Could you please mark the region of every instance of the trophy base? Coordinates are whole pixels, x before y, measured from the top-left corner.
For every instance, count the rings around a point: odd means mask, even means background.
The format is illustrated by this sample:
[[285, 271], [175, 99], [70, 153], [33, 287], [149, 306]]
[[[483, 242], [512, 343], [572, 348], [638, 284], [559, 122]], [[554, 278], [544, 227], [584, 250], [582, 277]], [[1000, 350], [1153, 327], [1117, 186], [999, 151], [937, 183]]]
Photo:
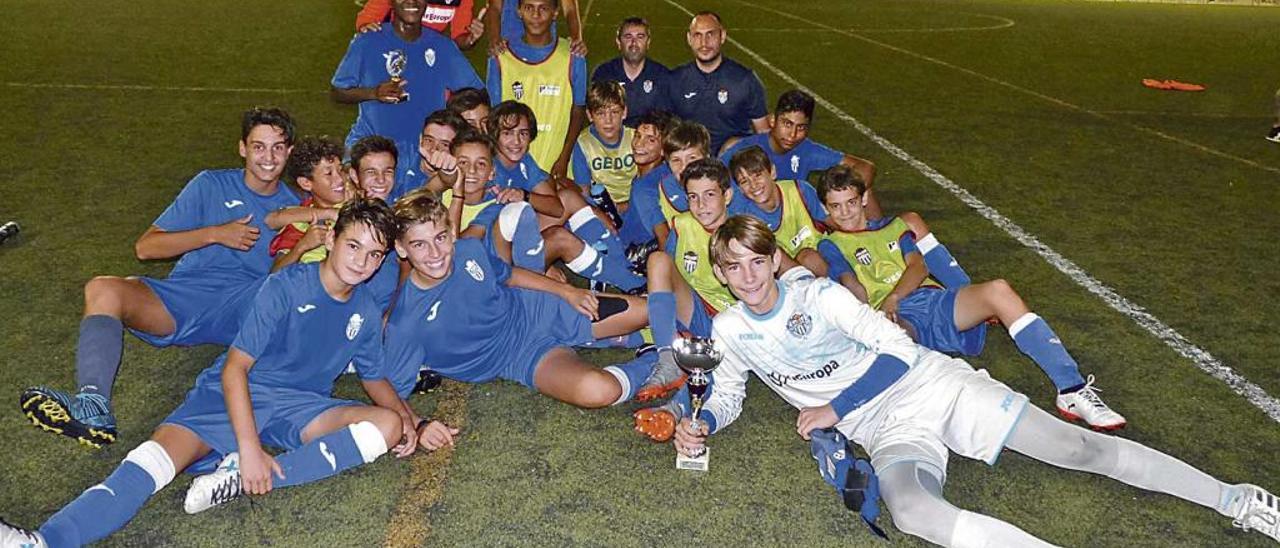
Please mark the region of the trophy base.
[[676, 459], [676, 468], [682, 470], [692, 470], [706, 472], [709, 468], [709, 448], [705, 448], [699, 457], [689, 457], [677, 452]]

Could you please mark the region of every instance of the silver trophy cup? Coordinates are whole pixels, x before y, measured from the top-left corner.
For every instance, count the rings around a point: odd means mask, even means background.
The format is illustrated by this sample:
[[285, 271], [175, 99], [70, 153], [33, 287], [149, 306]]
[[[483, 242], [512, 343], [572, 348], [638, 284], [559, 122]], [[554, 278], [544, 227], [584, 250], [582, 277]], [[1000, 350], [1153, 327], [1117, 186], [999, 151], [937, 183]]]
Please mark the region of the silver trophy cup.
[[[385, 67], [391, 82], [402, 86], [403, 78], [403, 74], [406, 69], [407, 63], [407, 58], [404, 51], [398, 49], [385, 54]], [[409, 100], [409, 93], [402, 89], [400, 95], [395, 102], [400, 104]]]
[[[708, 374], [718, 367], [723, 358], [723, 354], [715, 348], [714, 340], [707, 338], [677, 338], [672, 347], [677, 365], [689, 375], [686, 383], [690, 396], [691, 408], [690, 425], [696, 432], [702, 428], [702, 424], [698, 417], [705, 402], [706, 392], [710, 383]], [[686, 456], [677, 452], [676, 468], [681, 469], [707, 471], [709, 462], [709, 450], [704, 446], [696, 456]]]

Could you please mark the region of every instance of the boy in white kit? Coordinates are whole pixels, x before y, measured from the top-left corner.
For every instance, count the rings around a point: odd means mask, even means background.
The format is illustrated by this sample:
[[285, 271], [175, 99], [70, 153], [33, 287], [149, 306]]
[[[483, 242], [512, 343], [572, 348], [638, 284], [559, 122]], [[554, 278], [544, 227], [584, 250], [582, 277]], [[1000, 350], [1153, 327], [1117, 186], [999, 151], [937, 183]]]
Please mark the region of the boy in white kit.
[[710, 251], [716, 274], [740, 301], [714, 318], [713, 338], [725, 358], [714, 374], [715, 385], [702, 412], [700, 432], [693, 431], [686, 417], [675, 430], [675, 449], [689, 456], [698, 453], [708, 435], [728, 425], [740, 414], [748, 371], [752, 371], [785, 400], [800, 410], [796, 431], [807, 440], [814, 430], [834, 427], [867, 451], [880, 478], [880, 491], [899, 530], [945, 546], [1047, 546], [1045, 542], [1006, 522], [955, 507], [941, 496], [949, 450], [993, 465], [1004, 447], [1056, 466], [1100, 474], [1137, 487], [1169, 494], [1213, 509], [1233, 519], [1233, 524], [1280, 540], [1280, 501], [1258, 486], [1225, 484], [1177, 459], [1137, 443], [1072, 426], [1027, 403], [1027, 398], [961, 361], [916, 345], [898, 326], [858, 300], [844, 287], [796, 267], [774, 280], [780, 256], [768, 226], [753, 217], [731, 217], [713, 236]]

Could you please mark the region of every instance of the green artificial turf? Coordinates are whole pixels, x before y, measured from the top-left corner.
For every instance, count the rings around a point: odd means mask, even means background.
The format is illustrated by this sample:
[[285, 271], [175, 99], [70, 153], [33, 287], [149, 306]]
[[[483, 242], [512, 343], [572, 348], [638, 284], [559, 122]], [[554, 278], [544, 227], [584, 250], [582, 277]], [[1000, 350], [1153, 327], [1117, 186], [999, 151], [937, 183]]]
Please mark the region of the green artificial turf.
[[[716, 9], [725, 17], [732, 38], [948, 178], [1271, 394], [1280, 394], [1280, 371], [1274, 367], [1280, 309], [1273, 304], [1280, 147], [1260, 139], [1270, 125], [1272, 93], [1280, 83], [1280, 10], [1266, 8], [1019, 0], [890, 1], [676, 0], [688, 10]], [[0, 186], [0, 221], [18, 220], [24, 232], [0, 247], [0, 310], [7, 312], [0, 342], [0, 390], [11, 402], [0, 417], [0, 517], [34, 527], [85, 488], [101, 480], [176, 404], [220, 348], [154, 349], [128, 336], [115, 401], [123, 439], [96, 453], [31, 428], [16, 412], [18, 391], [31, 384], [71, 385], [82, 285], [94, 275], [165, 274], [169, 263], [139, 263], [131, 244], [196, 172], [237, 165], [238, 114], [251, 105], [280, 104], [297, 116], [300, 133], [344, 135], [356, 111], [327, 100], [328, 81], [350, 37], [356, 7], [349, 2], [108, 1], [72, 6], [29, 0], [8, 0], [0, 24]], [[873, 540], [819, 479], [806, 445], [793, 432], [795, 412], [754, 381], [741, 420], [713, 438], [710, 473], [676, 472], [671, 447], [647, 443], [630, 431], [630, 405], [587, 413], [506, 382], [474, 387], [467, 398], [467, 426], [447, 471], [443, 497], [421, 515], [431, 526], [430, 545], [862, 545]], [[887, 211], [918, 210], [976, 280], [1006, 278], [1053, 327], [1131, 425], [1119, 435], [1171, 452], [1227, 481], [1252, 481], [1280, 490], [1280, 430], [1261, 412], [829, 111], [818, 110], [813, 138], [877, 162], [877, 190]], [[1213, 511], [1006, 453], [996, 467], [953, 458], [946, 493], [956, 505], [1005, 519], [1055, 544], [1094, 546], [1262, 546], [1262, 536], [1241, 533]], [[380, 545], [411, 469], [407, 462], [385, 459], [339, 478], [188, 517], [179, 508], [187, 476], [156, 497], [123, 532], [106, 540], [111, 545]], [[584, 0], [591, 67], [614, 55], [613, 26], [626, 15], [645, 15], [654, 26], [653, 56], [673, 67], [689, 58], [682, 34], [689, 16], [659, 0]], [[984, 355], [969, 361], [1050, 408], [1053, 388], [999, 328], [993, 328]], [[734, 46], [725, 53], [757, 70], [773, 101], [788, 85]], [[1205, 84], [1202, 93], [1159, 92], [1139, 85], [1147, 77]], [[591, 360], [605, 365], [623, 354], [592, 352]], [[338, 392], [357, 397], [357, 384], [344, 378]], [[918, 544], [889, 527], [894, 544]], [[428, 414], [437, 402], [434, 396], [415, 402]]]

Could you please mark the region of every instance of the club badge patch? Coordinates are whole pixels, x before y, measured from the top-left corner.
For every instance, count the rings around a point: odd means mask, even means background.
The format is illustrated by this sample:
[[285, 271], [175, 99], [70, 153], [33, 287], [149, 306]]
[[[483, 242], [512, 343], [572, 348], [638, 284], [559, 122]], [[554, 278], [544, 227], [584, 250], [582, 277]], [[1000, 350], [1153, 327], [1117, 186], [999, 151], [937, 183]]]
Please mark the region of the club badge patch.
[[798, 338], [804, 338], [809, 334], [812, 328], [812, 320], [810, 316], [803, 313], [797, 312], [790, 317], [787, 322], [786, 327], [789, 333]]
[[513, 82], [511, 86], [513, 95], [516, 100], [522, 100], [524, 93], [524, 87], [522, 82], [517, 81]]
[[686, 272], [691, 274], [698, 268], [699, 258], [696, 252], [692, 251], [687, 251], [682, 256], [683, 267]]
[[720, 89], [717, 95], [717, 100], [718, 98], [719, 103], [723, 105], [727, 103], [729, 96], [728, 90], [724, 89]]
[[473, 260], [468, 259], [465, 264], [465, 270], [472, 278], [478, 282], [482, 282], [485, 278], [485, 274], [482, 268]]
[[645, 80], [642, 86], [645, 93], [648, 94], [652, 92], [653, 88], [653, 82], [650, 80]]
[[433, 67], [436, 61], [436, 53], [434, 49], [428, 48], [424, 53], [424, 59], [426, 63], [429, 67]]
[[872, 264], [872, 256], [866, 248], [859, 248], [855, 251], [854, 255], [857, 262], [865, 266], [868, 266]]
[[352, 314], [349, 319], [345, 333], [348, 340], [353, 340], [359, 333], [364, 321], [363, 317], [359, 314]]

